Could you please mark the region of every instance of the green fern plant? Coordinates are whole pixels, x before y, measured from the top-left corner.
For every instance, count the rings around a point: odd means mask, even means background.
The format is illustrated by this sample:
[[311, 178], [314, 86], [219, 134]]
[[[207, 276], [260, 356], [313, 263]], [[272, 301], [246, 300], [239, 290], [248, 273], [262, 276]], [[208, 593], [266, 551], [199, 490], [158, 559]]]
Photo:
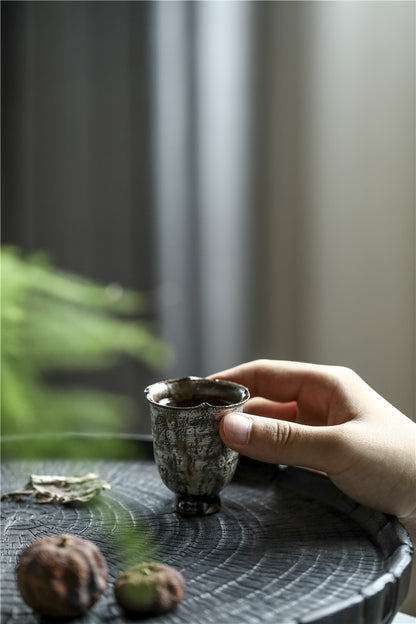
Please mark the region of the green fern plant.
[[146, 311], [146, 299], [143, 295], [114, 286], [105, 287], [57, 269], [43, 253], [26, 257], [17, 248], [3, 247], [1, 251], [1, 354], [2, 358], [1, 387], [2, 433], [7, 435], [72, 431], [114, 431], [123, 427], [123, 417], [131, 405], [129, 398], [93, 389], [60, 387], [47, 380], [52, 373], [71, 371], [94, 371], [112, 368], [122, 355], [128, 355], [156, 369], [161, 369], [170, 357], [169, 347], [139, 318]]

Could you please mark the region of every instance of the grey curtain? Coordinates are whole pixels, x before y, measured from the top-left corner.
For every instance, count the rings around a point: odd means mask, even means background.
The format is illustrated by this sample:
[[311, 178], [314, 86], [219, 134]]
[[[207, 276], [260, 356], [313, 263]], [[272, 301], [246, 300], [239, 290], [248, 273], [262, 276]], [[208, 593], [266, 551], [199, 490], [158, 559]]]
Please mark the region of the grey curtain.
[[255, 179], [253, 148], [253, 110], [255, 13], [253, 3], [161, 3], [153, 3], [153, 24], [155, 92], [154, 141], [157, 232], [157, 257], [163, 333], [173, 342], [177, 356], [175, 373], [207, 374], [249, 358], [252, 351], [253, 334], [251, 301], [253, 289], [256, 212], [253, 208]]
[[19, 243], [29, 250], [43, 249], [50, 251], [60, 266], [105, 281], [122, 281], [126, 286], [148, 289], [154, 282], [152, 246], [149, 234], [152, 230], [152, 195], [150, 145], [150, 19], [151, 5], [147, 3], [79, 2], [3, 2], [2, 7], [2, 61], [3, 241]]
[[[251, 3], [137, 2], [2, 2], [2, 242], [16, 244], [28, 251], [47, 250], [58, 266], [106, 283], [115, 282], [150, 294], [153, 306], [148, 319], [174, 348], [174, 363], [160, 375], [204, 375], [249, 357], [253, 331], [248, 302], [251, 292], [255, 214], [252, 210], [254, 173], [252, 155], [252, 61], [253, 7]], [[144, 411], [143, 387], [155, 378], [154, 372], [127, 363], [102, 383], [134, 395]]]

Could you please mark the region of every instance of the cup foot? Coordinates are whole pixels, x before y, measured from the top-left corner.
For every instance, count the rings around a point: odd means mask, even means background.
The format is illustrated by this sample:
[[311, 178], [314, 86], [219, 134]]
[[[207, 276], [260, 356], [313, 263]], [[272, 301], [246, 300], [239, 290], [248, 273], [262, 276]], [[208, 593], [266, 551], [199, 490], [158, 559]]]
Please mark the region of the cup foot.
[[196, 496], [182, 497], [180, 496], [177, 498], [176, 511], [182, 515], [195, 516], [204, 516], [216, 513], [221, 509], [221, 501], [219, 496], [211, 497]]

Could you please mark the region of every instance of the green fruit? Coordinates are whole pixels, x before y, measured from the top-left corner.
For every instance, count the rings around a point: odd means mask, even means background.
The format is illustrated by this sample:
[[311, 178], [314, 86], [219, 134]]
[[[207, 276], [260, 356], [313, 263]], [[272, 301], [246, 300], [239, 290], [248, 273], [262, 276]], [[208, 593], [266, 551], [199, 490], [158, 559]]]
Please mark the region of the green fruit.
[[177, 607], [184, 597], [186, 585], [184, 577], [174, 568], [158, 563], [151, 562], [138, 564], [129, 568], [121, 573], [116, 580], [114, 588], [115, 597], [119, 605], [128, 612], [137, 613], [158, 614], [167, 612]]

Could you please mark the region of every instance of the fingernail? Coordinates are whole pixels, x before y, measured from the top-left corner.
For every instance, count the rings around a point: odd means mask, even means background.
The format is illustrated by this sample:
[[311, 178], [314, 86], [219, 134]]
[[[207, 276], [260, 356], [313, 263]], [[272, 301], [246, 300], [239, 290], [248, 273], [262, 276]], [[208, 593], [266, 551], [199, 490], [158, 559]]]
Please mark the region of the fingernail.
[[250, 433], [252, 425], [252, 420], [242, 414], [236, 413], [229, 413], [224, 416], [223, 423], [223, 427], [224, 433], [228, 441], [237, 445], [244, 445], [248, 443]]

